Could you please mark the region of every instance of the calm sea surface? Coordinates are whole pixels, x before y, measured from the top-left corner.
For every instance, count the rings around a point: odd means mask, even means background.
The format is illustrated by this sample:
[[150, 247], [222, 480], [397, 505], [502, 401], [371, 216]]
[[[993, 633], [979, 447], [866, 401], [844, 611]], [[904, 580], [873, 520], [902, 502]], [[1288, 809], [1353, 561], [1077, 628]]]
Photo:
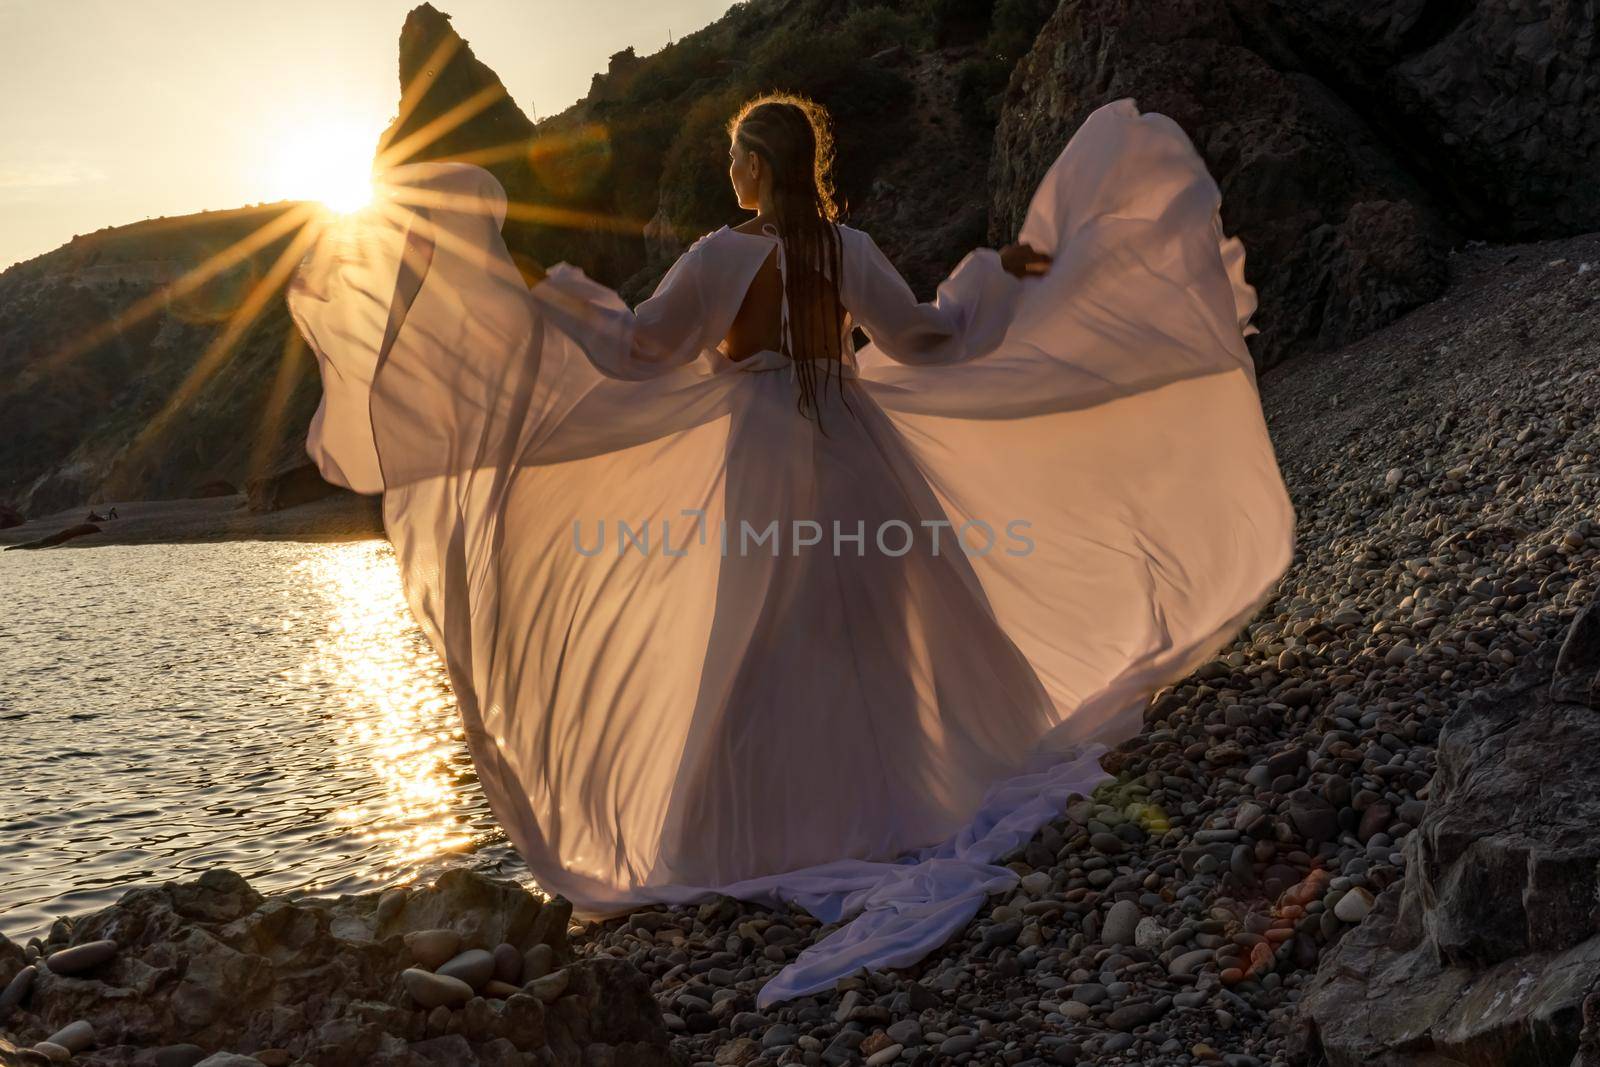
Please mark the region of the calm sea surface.
[[114, 901], [128, 888], [224, 866], [242, 873], [261, 891], [301, 888], [333, 893], [381, 887], [459, 864], [526, 879], [528, 875], [496, 826], [481, 795], [442, 667], [409, 616], [387, 542], [329, 545], [280, 542], [132, 546], [0, 553], [0, 931], [15, 940], [42, 933], [57, 915], [84, 914]]

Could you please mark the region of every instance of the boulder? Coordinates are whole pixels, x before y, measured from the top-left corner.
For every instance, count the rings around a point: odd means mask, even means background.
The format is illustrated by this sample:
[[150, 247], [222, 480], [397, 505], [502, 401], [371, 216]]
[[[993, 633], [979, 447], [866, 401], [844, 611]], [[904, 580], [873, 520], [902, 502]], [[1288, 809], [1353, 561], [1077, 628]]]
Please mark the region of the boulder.
[[245, 491], [248, 510], [255, 512], [276, 511], [321, 499], [341, 490], [336, 486], [324, 480], [316, 466], [310, 463], [297, 463], [248, 480]]
[[1093, 109], [1120, 97], [1133, 97], [1140, 110], [1167, 114], [1187, 132], [1221, 188], [1223, 229], [1246, 245], [1246, 277], [1258, 290], [1257, 328], [1249, 343], [1260, 366], [1270, 366], [1292, 351], [1335, 347], [1363, 335], [1442, 293], [1446, 278], [1444, 259], [1454, 232], [1447, 217], [1389, 144], [1376, 135], [1362, 114], [1328, 84], [1288, 63], [1275, 63], [1255, 48], [1250, 28], [1223, 0], [1073, 0], [1057, 8], [1012, 76], [1001, 111], [990, 168], [990, 243], [1013, 240], [1035, 187], [1067, 141]]
[[1390, 0], [1234, 0], [1233, 9], [1262, 48], [1286, 68], [1291, 64], [1334, 86], [1429, 189], [1474, 235], [1493, 240], [1522, 240], [1600, 230], [1600, 122], [1600, 63], [1594, 9], [1580, 5], [1521, 3], [1511, 0], [1439, 5]]
[[1559, 649], [1552, 642], [1512, 674], [1503, 687], [1479, 693], [1459, 707], [1440, 735], [1430, 800], [1419, 828], [1405, 839], [1406, 877], [1382, 891], [1365, 918], [1326, 953], [1296, 1015], [1302, 1054], [1337, 1067], [1413, 1067], [1450, 1062], [1476, 1067], [1510, 1063], [1589, 1064], [1595, 1059], [1578, 1059], [1580, 1041], [1594, 1046], [1594, 992], [1600, 984], [1600, 838], [1592, 830], [1600, 815], [1600, 715], [1586, 704], [1552, 699], [1550, 681]]

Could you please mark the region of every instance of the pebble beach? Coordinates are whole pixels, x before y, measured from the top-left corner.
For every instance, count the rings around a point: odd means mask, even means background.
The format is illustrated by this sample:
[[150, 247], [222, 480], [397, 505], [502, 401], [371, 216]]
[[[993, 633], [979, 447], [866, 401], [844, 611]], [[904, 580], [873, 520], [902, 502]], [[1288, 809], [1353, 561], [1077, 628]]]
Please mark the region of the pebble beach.
[[[755, 1011], [761, 983], [834, 927], [724, 898], [692, 908], [654, 909], [556, 932], [550, 910], [466, 880], [321, 902], [252, 893], [218, 871], [208, 890], [232, 902], [214, 918], [194, 918], [170, 890], [140, 890], [143, 912], [181, 918], [117, 926], [111, 915], [60, 923], [34, 944], [0, 944], [0, 981], [27, 987], [0, 997], [0, 1062], [252, 1067], [256, 1064], [685, 1064], [701, 1067], [916, 1064], [1292, 1067], [1304, 1061], [1296, 1010], [1322, 959], [1406, 873], [1405, 843], [1428, 814], [1438, 737], [1451, 713], [1562, 635], [1600, 585], [1600, 235], [1530, 245], [1469, 247], [1452, 256], [1448, 295], [1347, 348], [1297, 358], [1263, 376], [1263, 403], [1299, 518], [1298, 554], [1272, 601], [1213, 661], [1153, 696], [1142, 733], [1104, 758], [1116, 781], [1075, 802], [1005, 863], [1019, 876], [951, 943], [910, 969], [848, 978], [837, 991]], [[104, 998], [165, 965], [182, 971], [184, 923], [204, 921], [211, 937], [274, 961], [273, 981], [240, 1000], [257, 1008], [291, 995], [300, 1015], [204, 1024], [210, 1047], [179, 1034], [119, 1033]], [[51, 973], [55, 953], [99, 940], [114, 980]], [[450, 940], [437, 892], [499, 917]], [[325, 989], [297, 978], [296, 952], [312, 957]], [[135, 1002], [165, 988], [151, 976]]]

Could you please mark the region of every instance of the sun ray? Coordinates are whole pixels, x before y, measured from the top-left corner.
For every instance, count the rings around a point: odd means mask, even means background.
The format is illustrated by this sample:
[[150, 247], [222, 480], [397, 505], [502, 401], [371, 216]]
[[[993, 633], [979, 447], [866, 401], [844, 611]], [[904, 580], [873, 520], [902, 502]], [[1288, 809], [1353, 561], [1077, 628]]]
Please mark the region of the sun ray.
[[[477, 255], [480, 251], [471, 243], [446, 229], [434, 228], [429, 233], [430, 239], [441, 249], [463, 255]], [[380, 203], [379, 208], [386, 218], [392, 221], [398, 230], [403, 231], [413, 224], [417, 213], [394, 205]], [[484, 264], [484, 269], [505, 281], [522, 280], [522, 275], [513, 266], [498, 260], [491, 260]]]
[[297, 228], [304, 227], [314, 217], [315, 209], [309, 204], [300, 204], [288, 209], [276, 219], [214, 254], [169, 284], [156, 290], [77, 340], [61, 347], [23, 372], [23, 383], [46, 375], [66, 361], [88, 352], [142, 321], [166, 309], [171, 301], [194, 291], [211, 279], [238, 264]]
[[378, 155], [375, 166], [380, 171], [407, 161], [482, 112], [495, 103], [507, 97], [503, 86], [492, 85], [484, 87], [406, 136], [392, 144]]
[[304, 255], [320, 236], [325, 224], [313, 221], [302, 227], [266, 273], [252, 288], [221, 332], [208, 346], [156, 416], [146, 422], [124, 456], [124, 462], [133, 462], [221, 365], [233, 346], [253, 324], [269, 301], [280, 292]]
[[[513, 201], [506, 205], [506, 217], [522, 221], [533, 222], [554, 227], [615, 232], [636, 236], [642, 233], [648, 220], [555, 206]], [[489, 202], [483, 198], [409, 186], [388, 186], [391, 201], [408, 206], [435, 207], [464, 212], [489, 214]]]
[[290, 395], [293, 391], [300, 362], [308, 355], [308, 349], [298, 329], [290, 328], [286, 333], [281, 355], [258, 425], [247, 469], [246, 484], [252, 479], [267, 473], [276, 447], [278, 434]]
[[397, 110], [397, 116], [381, 136], [377, 147], [376, 158], [383, 159], [389, 148], [390, 140], [407, 122], [437, 80], [428, 76], [434, 70], [442, 71], [453, 58], [463, 42], [460, 38], [452, 34], [441, 40], [427, 60], [418, 69], [418, 73], [404, 89]]

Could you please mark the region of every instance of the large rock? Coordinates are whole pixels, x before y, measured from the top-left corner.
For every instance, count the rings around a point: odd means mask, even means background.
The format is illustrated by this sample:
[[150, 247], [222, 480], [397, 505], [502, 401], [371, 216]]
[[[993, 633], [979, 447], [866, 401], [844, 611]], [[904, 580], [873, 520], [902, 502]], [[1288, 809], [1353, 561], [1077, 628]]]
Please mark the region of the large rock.
[[1461, 215], [1474, 236], [1505, 240], [1564, 236], [1600, 229], [1600, 74], [1600, 39], [1593, 4], [1529, 3], [1506, 0], [1452, 4], [1388, 0], [1235, 0], [1235, 7], [1265, 51], [1276, 52], [1280, 63], [1311, 71], [1340, 92], [1445, 206]]
[[[574, 962], [566, 934], [571, 907], [561, 898], [544, 901], [515, 884], [464, 870], [448, 871], [432, 884], [328, 899], [292, 895], [263, 897], [236, 874], [216, 869], [193, 881], [132, 890], [113, 906], [75, 922], [58, 922], [44, 948], [47, 957], [71, 945], [114, 939], [117, 954], [81, 975], [69, 977], [40, 967], [32, 988], [5, 1024], [6, 1037], [28, 1046], [82, 1019], [96, 1036], [95, 1063], [101, 1067], [148, 1062], [157, 1050], [180, 1046], [240, 1054], [276, 1049], [317, 1067], [360, 1063], [415, 1067], [443, 1046], [439, 1022], [413, 999], [419, 983], [401, 977], [414, 962], [405, 935], [422, 930], [452, 930], [465, 950], [489, 951], [504, 944], [519, 954], [536, 950], [566, 968], [566, 989], [548, 1005], [519, 991], [503, 998], [476, 996], [424, 999], [434, 1013], [445, 1011], [452, 1045], [468, 1050], [451, 1062], [507, 1062], [508, 1052], [580, 1063], [596, 1044], [614, 1052], [615, 1063], [668, 1064], [668, 1036], [646, 979], [627, 961]], [[20, 972], [24, 954], [8, 942], [0, 942], [0, 980]]]
[[1406, 841], [1406, 877], [1381, 894], [1371, 914], [1326, 955], [1300, 1005], [1299, 1022], [1304, 1051], [1336, 1067], [1439, 1067], [1451, 1063], [1477, 1067], [1518, 1063], [1590, 1065], [1593, 1059], [1576, 1060], [1587, 1000], [1600, 982], [1600, 916], [1596, 907], [1600, 853], [1600, 711], [1583, 704], [1551, 700], [1549, 684], [1557, 650], [1551, 644], [1499, 689], [1482, 694], [1461, 706], [1442, 731], [1426, 817]]
[[269, 512], [297, 506], [321, 499], [340, 491], [340, 488], [326, 481], [313, 463], [297, 462], [274, 471], [251, 478], [246, 482], [247, 507], [254, 512]]
[[1038, 180], [1090, 112], [1115, 98], [1132, 96], [1141, 110], [1167, 114], [1186, 130], [1223, 190], [1223, 228], [1246, 244], [1248, 277], [1261, 298], [1251, 348], [1264, 367], [1294, 350], [1330, 348], [1353, 340], [1441, 293], [1446, 279], [1443, 260], [1452, 232], [1427, 192], [1355, 109], [1324, 83], [1300, 70], [1276, 66], [1251, 47], [1245, 30], [1224, 0], [1066, 0], [1047, 22], [1008, 85], [991, 162], [991, 244], [1013, 239]]
[[449, 15], [424, 2], [408, 13], [399, 39], [399, 100], [396, 119], [380, 138], [378, 159], [385, 166], [421, 161], [467, 161], [493, 172], [506, 191], [510, 205], [502, 230], [509, 251], [549, 262], [560, 257], [578, 265], [594, 276], [617, 282], [643, 262], [643, 226], [613, 225], [607, 196], [610, 183], [611, 143], [604, 131], [556, 131], [542, 137], [493, 70], [480, 61], [451, 24]]

